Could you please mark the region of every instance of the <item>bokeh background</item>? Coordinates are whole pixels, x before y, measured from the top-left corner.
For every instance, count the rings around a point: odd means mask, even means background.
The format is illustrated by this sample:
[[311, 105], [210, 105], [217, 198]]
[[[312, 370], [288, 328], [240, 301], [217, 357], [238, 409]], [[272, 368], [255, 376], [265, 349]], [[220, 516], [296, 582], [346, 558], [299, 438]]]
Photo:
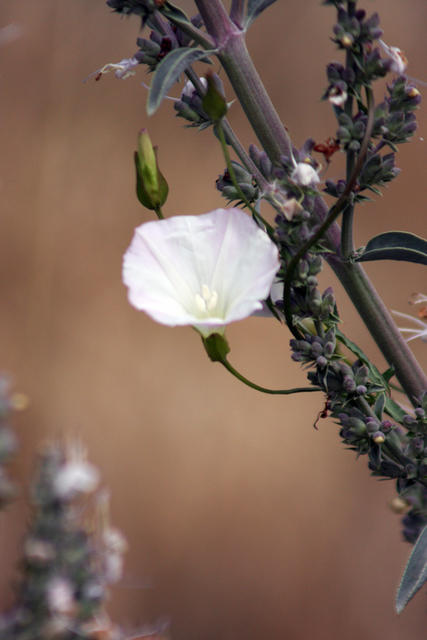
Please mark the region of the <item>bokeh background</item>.
[[[326, 419], [315, 432], [312, 425], [323, 404], [318, 396], [268, 397], [249, 390], [208, 360], [194, 332], [188, 328], [168, 329], [129, 307], [121, 280], [121, 261], [134, 227], [151, 217], [135, 200], [132, 156], [138, 129], [148, 126], [171, 188], [165, 214], [205, 212], [224, 204], [213, 183], [225, 164], [211, 133], [185, 129], [167, 100], [150, 122], [145, 113], [145, 71], [123, 82], [109, 75], [96, 82], [88, 75], [106, 63], [133, 55], [140, 22], [136, 18], [122, 20], [99, 0], [0, 0], [0, 26], [17, 25], [0, 44], [0, 192], [1, 204], [0, 275], [2, 310], [0, 316], [0, 365], [32, 400], [28, 410], [14, 419], [21, 449], [12, 471], [25, 488], [34, 469], [35, 455], [44, 441], [67, 434], [82, 437], [112, 494], [113, 523], [125, 533], [129, 546], [123, 583], [114, 589], [108, 608], [116, 621], [131, 626], [167, 618], [173, 640], [324, 639], [333, 637], [396, 640], [425, 638], [425, 595], [419, 595], [400, 618], [393, 612], [393, 600], [400, 573], [410, 549], [401, 539], [399, 519], [388, 507], [394, 485], [370, 478], [365, 459], [359, 460], [340, 443], [337, 426]], [[275, 103], [297, 146], [310, 136], [321, 142], [337, 128], [328, 105], [319, 101], [325, 85], [324, 65], [341, 57], [329, 39], [334, 11], [315, 0], [278, 2], [253, 25], [247, 41]], [[394, 227], [425, 235], [426, 108], [419, 111], [420, 127], [412, 143], [398, 151], [402, 175], [374, 202], [358, 209], [357, 244], [362, 246], [373, 234]], [[269, 319], [252, 318], [228, 328], [233, 365], [265, 387], [305, 385], [304, 373], [289, 358], [288, 331]], [[410, 61], [408, 74], [425, 81], [427, 3], [423, 0], [365, 0], [367, 11], [380, 11], [386, 42], [402, 47]], [[0, 599], [2, 608], [9, 607], [27, 514], [24, 487], [20, 499], [0, 517]], [[367, 267], [389, 307], [409, 312], [409, 294], [427, 289], [424, 267], [400, 263], [381, 263]], [[323, 285], [334, 282], [346, 331], [382, 365], [382, 359], [330, 272], [324, 271]], [[245, 144], [255, 141], [236, 104], [230, 115]], [[426, 365], [427, 346], [416, 342], [412, 346]], [[328, 169], [329, 177], [339, 176], [339, 160]], [[180, 3], [192, 12], [191, 1]]]

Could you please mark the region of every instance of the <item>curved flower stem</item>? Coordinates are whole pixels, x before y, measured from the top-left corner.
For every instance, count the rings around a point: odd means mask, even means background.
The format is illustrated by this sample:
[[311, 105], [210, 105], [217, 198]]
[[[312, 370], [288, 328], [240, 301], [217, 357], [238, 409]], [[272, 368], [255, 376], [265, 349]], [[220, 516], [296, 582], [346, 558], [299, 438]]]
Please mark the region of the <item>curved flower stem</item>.
[[282, 390], [276, 389], [269, 389], [252, 382], [245, 377], [241, 374], [230, 364], [226, 358], [218, 361], [234, 376], [243, 383], [251, 388], [266, 394], [283, 395], [288, 395], [298, 393], [311, 392], [324, 391], [319, 387], [300, 387]]
[[372, 92], [367, 88], [368, 104], [368, 119], [365, 134], [357, 160], [344, 191], [333, 207], [330, 209], [326, 218], [314, 235], [301, 247], [291, 260], [287, 268], [284, 283], [284, 290], [283, 294], [284, 306], [284, 313], [288, 327], [297, 339], [302, 338], [302, 334], [294, 324], [290, 301], [292, 281], [299, 262], [313, 245], [324, 236], [328, 229], [347, 205], [353, 189], [359, 175], [364, 162], [372, 130], [374, 119], [374, 105]]

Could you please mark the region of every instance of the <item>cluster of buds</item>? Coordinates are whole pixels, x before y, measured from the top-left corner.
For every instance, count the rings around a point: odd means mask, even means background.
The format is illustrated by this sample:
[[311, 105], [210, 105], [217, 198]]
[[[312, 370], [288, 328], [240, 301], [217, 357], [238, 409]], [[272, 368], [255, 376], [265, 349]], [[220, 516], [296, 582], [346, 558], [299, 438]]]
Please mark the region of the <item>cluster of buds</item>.
[[259, 190], [254, 182], [252, 175], [239, 163], [233, 160], [231, 162], [233, 168], [236, 181], [240, 189], [236, 188], [227, 169], [220, 175], [216, 181], [216, 187], [229, 202], [241, 203], [241, 191], [249, 203], [255, 202], [258, 198]]
[[107, 0], [107, 5], [116, 12], [125, 15], [129, 15], [133, 14], [141, 17], [142, 26], [159, 10], [160, 6], [164, 4], [164, 0]]
[[334, 35], [333, 39], [340, 48], [359, 52], [367, 43], [371, 43], [381, 37], [382, 31], [379, 25], [379, 17], [376, 13], [366, 19], [366, 11], [360, 10], [349, 12], [345, 9], [343, 3], [337, 3], [337, 22], [333, 28]]
[[408, 82], [404, 77], [400, 76], [393, 81], [390, 86], [387, 87], [389, 95], [384, 102], [377, 106], [375, 113], [375, 120], [374, 135], [382, 138], [382, 140], [391, 146], [401, 143], [407, 142], [417, 128], [416, 117], [414, 111], [419, 105], [421, 101], [421, 95], [417, 88]]
[[205, 78], [200, 78], [200, 86], [199, 91], [190, 80], [186, 83], [178, 100], [174, 102], [174, 108], [177, 113], [176, 115], [184, 119], [189, 123], [187, 126], [194, 127], [198, 127], [200, 131], [213, 124], [203, 107], [203, 100], [207, 86], [207, 82]]
[[[147, 21], [152, 30], [148, 38], [137, 38], [137, 45], [139, 48], [139, 58], [142, 64], [146, 64], [151, 72], [155, 70], [164, 57], [171, 51], [178, 48], [188, 46], [191, 42], [191, 38], [178, 27], [172, 25], [157, 12], [155, 15], [151, 14]], [[203, 24], [199, 14], [191, 18], [191, 23], [198, 28]]]
[[359, 112], [353, 117], [349, 116], [343, 111], [339, 114], [338, 119], [339, 127], [336, 135], [343, 149], [355, 152], [359, 151], [366, 129], [366, 124], [367, 116], [361, 112]]
[[[75, 636], [91, 640], [99, 637], [97, 630], [106, 624], [106, 615], [102, 606], [106, 596], [107, 585], [121, 577], [121, 558], [124, 551], [123, 538], [104, 521], [99, 544], [93, 535], [88, 534], [81, 520], [81, 512], [76, 503], [79, 498], [93, 493], [98, 484], [99, 476], [97, 469], [86, 460], [84, 452], [78, 444], [74, 444], [65, 449], [59, 446], [51, 446], [41, 458], [37, 480], [34, 484], [32, 493], [33, 517], [24, 547], [23, 577], [17, 591], [17, 604], [11, 611], [0, 618], [0, 635], [3, 640], [23, 640], [29, 638], [64, 640]], [[123, 637], [109, 624], [109, 635], [104, 636], [112, 639]]]
[[375, 185], [381, 186], [395, 178], [400, 173], [400, 169], [395, 166], [395, 153], [390, 153], [382, 156], [379, 154], [375, 154], [368, 158], [368, 159], [364, 165], [359, 178], [359, 190], [369, 189], [377, 192]]

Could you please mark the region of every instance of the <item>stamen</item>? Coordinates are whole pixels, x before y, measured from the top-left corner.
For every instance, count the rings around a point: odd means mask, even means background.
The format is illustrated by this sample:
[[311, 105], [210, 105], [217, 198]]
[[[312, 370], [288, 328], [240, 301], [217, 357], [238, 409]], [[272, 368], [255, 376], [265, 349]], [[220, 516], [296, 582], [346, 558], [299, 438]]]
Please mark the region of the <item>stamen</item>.
[[195, 297], [196, 304], [200, 312], [206, 312], [207, 308], [205, 300], [199, 295], [201, 294], [196, 294]]
[[216, 307], [218, 300], [218, 293], [214, 289], [212, 292], [207, 284], [202, 284], [201, 289], [201, 294], [195, 294], [195, 300], [198, 310], [202, 313], [212, 312]]

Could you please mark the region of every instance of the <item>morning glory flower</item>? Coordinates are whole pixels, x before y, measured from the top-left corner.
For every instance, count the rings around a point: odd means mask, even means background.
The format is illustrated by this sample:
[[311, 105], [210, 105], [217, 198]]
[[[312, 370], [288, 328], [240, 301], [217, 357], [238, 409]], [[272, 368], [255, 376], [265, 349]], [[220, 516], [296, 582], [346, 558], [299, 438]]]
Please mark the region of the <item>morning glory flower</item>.
[[136, 229], [133, 239], [124, 257], [123, 280], [128, 289], [129, 302], [137, 309], [144, 311], [156, 321], [169, 326], [192, 325], [205, 338], [215, 333], [223, 334], [226, 325], [249, 316], [263, 306], [261, 301], [267, 298], [275, 276], [280, 266], [277, 248], [264, 231], [247, 215], [238, 208], [216, 210], [197, 216], [178, 216], [143, 224]]

